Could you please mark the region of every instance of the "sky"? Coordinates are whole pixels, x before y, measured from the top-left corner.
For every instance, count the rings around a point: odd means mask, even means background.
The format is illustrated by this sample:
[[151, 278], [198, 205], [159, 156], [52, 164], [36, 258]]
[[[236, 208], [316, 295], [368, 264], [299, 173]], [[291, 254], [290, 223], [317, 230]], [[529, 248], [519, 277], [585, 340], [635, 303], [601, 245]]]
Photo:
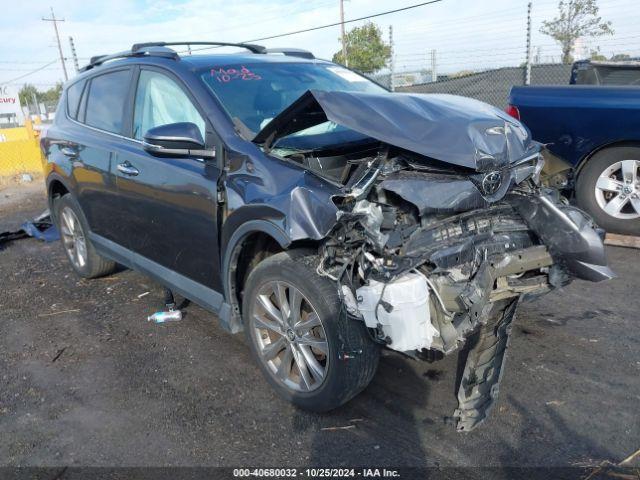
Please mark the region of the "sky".
[[[128, 49], [133, 43], [147, 41], [204, 40], [237, 42], [339, 22], [339, 0], [271, 1], [245, 0], [31, 0], [19, 3], [2, 0], [4, 4], [0, 18], [0, 84], [8, 83], [19, 86], [28, 81], [43, 90], [64, 79], [52, 23], [41, 21], [42, 17], [50, 17], [52, 5], [56, 16], [66, 21], [58, 24], [69, 77], [75, 74], [68, 37], [73, 37], [81, 67], [93, 55], [106, 54]], [[442, 0], [437, 3], [371, 19], [382, 28], [387, 39], [389, 26], [393, 26], [395, 71], [413, 71], [431, 68], [431, 51], [435, 49], [438, 74], [520, 65], [525, 57], [528, 0]], [[601, 17], [612, 22], [615, 32], [613, 36], [581, 41], [581, 50], [586, 53], [597, 46], [603, 54], [624, 53], [640, 56], [640, 33], [636, 27], [640, 18], [637, 0], [598, 0]], [[339, 48], [339, 26], [260, 42], [267, 47], [296, 47], [310, 50], [319, 58], [330, 58]], [[558, 62], [561, 50], [551, 38], [539, 32], [542, 20], [552, 19], [557, 12], [557, 0], [532, 0], [532, 55], [538, 54], [541, 62]], [[345, 20], [421, 3], [422, 0], [345, 0]], [[347, 23], [347, 30], [365, 22]]]

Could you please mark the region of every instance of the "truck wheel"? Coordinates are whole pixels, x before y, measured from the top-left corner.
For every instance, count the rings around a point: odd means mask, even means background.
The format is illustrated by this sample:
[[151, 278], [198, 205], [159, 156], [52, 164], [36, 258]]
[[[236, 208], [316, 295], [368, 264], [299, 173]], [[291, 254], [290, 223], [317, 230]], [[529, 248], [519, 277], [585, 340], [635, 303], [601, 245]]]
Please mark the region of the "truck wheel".
[[613, 147], [600, 151], [587, 161], [578, 178], [576, 188], [576, 196], [579, 206], [589, 212], [600, 226], [609, 232], [632, 235], [640, 235], [640, 148], [634, 147]]
[[375, 373], [379, 357], [379, 347], [371, 339], [363, 322], [348, 319], [342, 312], [336, 284], [316, 273], [317, 256], [305, 251], [290, 251], [274, 255], [259, 263], [251, 272], [245, 285], [243, 300], [243, 318], [246, 336], [253, 355], [267, 380], [281, 397], [306, 410], [324, 412], [340, 406], [358, 394], [369, 384]]
[[67, 194], [54, 202], [55, 215], [54, 216], [65, 252], [73, 268], [78, 275], [85, 278], [95, 278], [112, 273], [115, 269], [116, 263], [101, 256], [97, 253], [88, 236], [89, 230], [86, 221], [78, 204], [71, 195]]

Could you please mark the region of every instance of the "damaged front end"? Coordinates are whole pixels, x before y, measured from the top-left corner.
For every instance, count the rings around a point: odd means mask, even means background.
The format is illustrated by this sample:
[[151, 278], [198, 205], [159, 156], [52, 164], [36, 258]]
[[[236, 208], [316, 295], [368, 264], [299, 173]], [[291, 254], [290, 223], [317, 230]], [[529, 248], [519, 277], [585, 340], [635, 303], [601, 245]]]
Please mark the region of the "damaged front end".
[[[314, 173], [342, 184], [341, 193], [332, 198], [337, 210], [335, 224], [321, 242], [317, 273], [335, 281], [349, 319], [366, 323], [374, 341], [418, 359], [433, 360], [458, 350], [464, 363], [458, 386], [457, 430], [469, 431], [485, 419], [497, 395], [512, 323], [519, 302], [568, 284], [574, 277], [598, 282], [614, 276], [606, 262], [601, 232], [584, 213], [568, 205], [555, 191], [540, 186], [539, 177], [544, 161], [539, 147], [522, 125], [486, 104], [451, 96], [380, 95], [339, 92], [308, 92], [266, 127], [257, 138], [267, 152], [304, 163]], [[326, 122], [353, 130], [376, 142], [341, 147], [333, 145], [329, 155], [318, 149], [294, 153], [276, 140]]]

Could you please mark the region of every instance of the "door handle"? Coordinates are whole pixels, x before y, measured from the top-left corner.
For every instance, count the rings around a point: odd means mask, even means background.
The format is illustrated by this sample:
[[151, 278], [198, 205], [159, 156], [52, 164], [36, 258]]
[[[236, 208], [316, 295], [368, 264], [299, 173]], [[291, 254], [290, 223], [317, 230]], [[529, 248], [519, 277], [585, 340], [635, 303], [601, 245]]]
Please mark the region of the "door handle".
[[67, 146], [60, 148], [60, 152], [64, 155], [71, 158], [75, 158], [78, 156], [78, 152], [76, 148], [68, 146]]
[[122, 173], [129, 176], [136, 176], [139, 174], [139, 170], [132, 165], [128, 162], [124, 162], [117, 165], [117, 170]]

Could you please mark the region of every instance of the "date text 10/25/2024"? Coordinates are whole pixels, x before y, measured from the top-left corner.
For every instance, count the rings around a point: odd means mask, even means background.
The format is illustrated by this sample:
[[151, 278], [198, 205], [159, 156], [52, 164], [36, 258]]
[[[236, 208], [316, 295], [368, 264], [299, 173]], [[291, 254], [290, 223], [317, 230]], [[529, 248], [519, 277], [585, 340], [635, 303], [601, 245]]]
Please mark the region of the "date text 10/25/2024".
[[309, 478], [400, 478], [400, 473], [396, 470], [389, 469], [367, 468], [356, 469], [344, 468], [307, 468], [303, 469], [289, 468], [239, 468], [233, 470], [233, 477], [255, 477], [296, 478], [296, 477]]

